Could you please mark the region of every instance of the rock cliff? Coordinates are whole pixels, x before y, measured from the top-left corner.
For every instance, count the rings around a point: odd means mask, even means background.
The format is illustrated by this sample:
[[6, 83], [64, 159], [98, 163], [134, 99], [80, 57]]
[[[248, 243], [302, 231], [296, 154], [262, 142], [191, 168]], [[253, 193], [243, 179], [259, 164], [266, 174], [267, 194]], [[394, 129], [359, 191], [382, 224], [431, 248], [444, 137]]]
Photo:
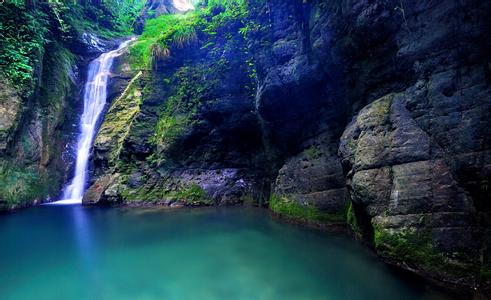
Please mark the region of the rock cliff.
[[80, 97], [88, 61], [98, 55], [107, 48], [114, 46], [113, 42], [109, 43], [105, 42], [89, 31], [85, 31], [73, 24], [62, 23], [67, 19], [55, 18], [59, 8], [56, 4], [41, 3], [34, 11], [12, 3], [1, 3], [0, 8], [0, 34], [2, 41], [0, 51], [0, 211], [26, 206], [55, 199], [59, 196], [62, 186], [67, 179], [72, 159], [72, 146], [75, 133], [78, 129], [78, 113], [82, 103]]
[[356, 236], [371, 245], [384, 260], [446, 285], [472, 288], [489, 284], [489, 191], [490, 43], [490, 24], [486, 17], [490, 5], [481, 1], [422, 1], [274, 1], [249, 1], [255, 12], [246, 16], [239, 14], [227, 20], [228, 9], [216, 8], [203, 19], [223, 18], [211, 35], [202, 24], [195, 25], [191, 35], [165, 49], [165, 55], [156, 56], [151, 70], [136, 68], [130, 71], [132, 80], [111, 107], [96, 141], [94, 160], [95, 182], [84, 200], [89, 203], [107, 202], [154, 203], [169, 205], [226, 205], [234, 203], [265, 205], [280, 215], [317, 224], [349, 224]]
[[[113, 204], [186, 206], [247, 204], [268, 207], [278, 216], [324, 226], [346, 226], [388, 263], [421, 275], [447, 287], [489, 290], [491, 277], [491, 210], [489, 203], [490, 157], [491, 77], [491, 4], [485, 1], [407, 1], [247, 0], [218, 5], [206, 0], [194, 13], [175, 15], [171, 1], [148, 1], [135, 28], [142, 34], [125, 55], [118, 57], [109, 92], [111, 102], [95, 141], [91, 165], [91, 185], [83, 200], [85, 204]], [[49, 71], [39, 67], [35, 93], [27, 98], [0, 79], [0, 151], [5, 160], [2, 164], [2, 185], [10, 186], [8, 178], [28, 178], [20, 185], [59, 188], [66, 166], [63, 162], [63, 147], [71, 140], [66, 129], [81, 85], [75, 71], [82, 47], [52, 43], [48, 55], [40, 55], [41, 64], [54, 66]], [[57, 178], [53, 185], [38, 178]], [[76, 45], [88, 45], [78, 38]], [[14, 186], [10, 193], [18, 196]]]

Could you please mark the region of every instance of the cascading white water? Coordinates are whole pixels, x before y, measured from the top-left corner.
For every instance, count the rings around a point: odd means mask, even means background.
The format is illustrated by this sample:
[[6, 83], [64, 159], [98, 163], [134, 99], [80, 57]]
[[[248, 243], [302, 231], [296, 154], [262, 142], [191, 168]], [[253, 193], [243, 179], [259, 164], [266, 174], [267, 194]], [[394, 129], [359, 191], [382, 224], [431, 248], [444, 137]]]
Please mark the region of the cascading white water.
[[103, 54], [89, 64], [87, 80], [84, 91], [84, 109], [80, 121], [80, 131], [77, 146], [75, 172], [71, 183], [64, 190], [63, 200], [52, 203], [55, 204], [74, 204], [81, 203], [85, 188], [87, 178], [89, 157], [94, 137], [96, 133], [99, 118], [106, 104], [107, 92], [107, 87], [110, 71], [115, 57], [121, 55], [124, 48], [126, 48], [133, 39], [122, 43], [117, 49]]
[[172, 3], [175, 8], [180, 11], [183, 12], [191, 10], [194, 10], [194, 6], [191, 0], [172, 0]]

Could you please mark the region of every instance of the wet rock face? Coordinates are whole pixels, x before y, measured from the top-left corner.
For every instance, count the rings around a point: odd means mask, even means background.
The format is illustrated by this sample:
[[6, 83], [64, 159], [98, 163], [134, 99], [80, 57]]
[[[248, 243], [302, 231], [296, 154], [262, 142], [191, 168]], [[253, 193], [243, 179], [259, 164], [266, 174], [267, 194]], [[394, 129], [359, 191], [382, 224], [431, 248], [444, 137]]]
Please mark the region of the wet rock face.
[[69, 133], [76, 130], [68, 125], [75, 115], [74, 109], [80, 87], [78, 81], [76, 59], [72, 53], [58, 43], [54, 41], [45, 50], [44, 54], [39, 57], [36, 76], [36, 85], [29, 95], [14, 92], [16, 88], [10, 83], [2, 81], [0, 91], [0, 109], [1, 113], [0, 122], [0, 172], [1, 176], [0, 185], [0, 210], [16, 208], [36, 204], [56, 196], [60, 190], [67, 172], [67, 166], [63, 159], [65, 148]]
[[8, 145], [12, 140], [16, 130], [19, 125], [21, 110], [22, 99], [17, 94], [6, 82], [0, 81], [0, 155], [6, 150]]
[[[489, 214], [489, 206], [483, 205], [482, 195], [487, 193], [484, 188], [489, 180], [490, 143], [489, 138], [490, 96], [489, 65], [490, 55], [485, 53], [491, 43], [484, 32], [489, 32], [489, 22], [483, 18], [482, 12], [490, 8], [485, 4], [476, 2], [465, 4], [444, 1], [433, 5], [425, 2], [404, 3], [401, 29], [392, 33], [396, 48], [394, 53], [401, 66], [408, 66], [412, 79], [399, 88], [388, 90], [395, 93], [384, 93], [385, 88], [364, 90], [370, 94], [369, 99], [352, 101], [354, 108], [373, 97], [385, 95], [364, 107], [355, 117], [342, 136], [339, 150], [347, 174], [348, 186], [359, 216], [370, 220], [373, 232], [373, 241], [379, 254], [390, 262], [418, 272], [430, 278], [457, 285], [476, 286], [487, 278], [480, 278], [482, 271], [489, 269], [489, 253], [484, 250], [484, 259], [480, 255], [481, 249], [488, 249], [489, 240], [486, 219]], [[418, 251], [432, 258], [425, 260], [417, 255]], [[410, 247], [411, 251], [403, 252], [404, 247]], [[397, 11], [402, 12], [399, 4]]]
[[[351, 166], [348, 183], [351, 191], [353, 203], [369, 217], [374, 230], [374, 241], [376, 248], [383, 257], [398, 264], [404, 264], [428, 276], [440, 276], [454, 283], [472, 285], [478, 281], [480, 239], [478, 233], [475, 205], [456, 179], [451, 166], [453, 158], [446, 156], [443, 149], [431, 139], [430, 135], [421, 129], [406, 108], [407, 98], [411, 95], [401, 94], [391, 94], [372, 103], [361, 111], [353, 122], [347, 129], [341, 140], [340, 152], [344, 159], [344, 164]], [[402, 242], [414, 243], [412, 235], [428, 239], [420, 250], [430, 252], [426, 255], [442, 256], [434, 261], [424, 261], [414, 253], [402, 254], [398, 248]], [[447, 262], [448, 270], [441, 270], [439, 265], [445, 257], [452, 261]], [[459, 272], [465, 268], [465, 275]], [[403, 257], [404, 261], [399, 261], [399, 257]]]
[[113, 203], [114, 204], [120, 202], [117, 191], [114, 186], [118, 178], [118, 174], [109, 174], [111, 175], [106, 175], [96, 180], [96, 181], [86, 192], [83, 197], [82, 202], [84, 205], [105, 204]]
[[[93, 187], [106, 187], [97, 198], [107, 202], [116, 201], [151, 200], [159, 204], [199, 205], [242, 203], [251, 199], [271, 194], [270, 207], [277, 212], [313, 222], [350, 224], [360, 237], [373, 245], [379, 255], [389, 262], [448, 285], [474, 287], [489, 281], [490, 265], [490, 207], [489, 203], [490, 149], [490, 22], [485, 15], [491, 4], [480, 1], [351, 1], [286, 1], [272, 0], [265, 5], [256, 21], [266, 29], [253, 40], [246, 41], [257, 70], [257, 93], [252, 97], [244, 87], [250, 83], [243, 67], [247, 63], [237, 55], [227, 63], [228, 71], [202, 73], [203, 62], [211, 59], [195, 45], [182, 48], [168, 60], [155, 63], [157, 68], [141, 77], [137, 94], [122, 101], [116, 100], [97, 139], [94, 159], [98, 180]], [[208, 92], [199, 96], [199, 107], [177, 139], [167, 143], [154, 142], [155, 129], [161, 115], [161, 108], [183, 81], [173, 81], [173, 73], [184, 66], [192, 69], [198, 79], [193, 84], [215, 80], [221, 84], [201, 89]], [[111, 116], [128, 109], [134, 112], [124, 125], [111, 126]], [[118, 177], [106, 185], [108, 172]], [[125, 82], [114, 93], [124, 90]]]
[[190, 184], [198, 186], [204, 191], [211, 201], [210, 204], [214, 204], [224, 206], [244, 203], [244, 201], [248, 201], [251, 194], [250, 177], [248, 174], [248, 170], [238, 169], [227, 168], [223, 169], [182, 169], [173, 171], [169, 176], [175, 180], [172, 184], [183, 187]]
[[[280, 169], [272, 190], [273, 197], [277, 197], [278, 205], [284, 204], [287, 205], [290, 202], [296, 203], [297, 207], [313, 208], [321, 214], [328, 214], [333, 216], [337, 216], [338, 221], [345, 222], [347, 208], [349, 204], [349, 196], [341, 164], [339, 159], [335, 154], [335, 150], [328, 146], [333, 143], [329, 140], [329, 135], [323, 134], [314, 139], [307, 142], [303, 151], [299, 154], [288, 159], [281, 169]], [[315, 221], [307, 219], [306, 221]]]
[[[329, 43], [326, 39], [331, 34], [330, 29], [318, 20], [324, 17], [325, 11], [317, 11], [315, 17], [311, 16], [312, 4], [303, 4], [299, 1], [273, 1], [265, 13], [268, 17], [270, 31], [263, 37], [267, 46], [258, 46], [255, 53], [258, 72], [258, 91], [256, 101], [256, 107], [269, 143], [282, 157], [302, 150], [298, 146], [313, 136], [321, 122], [335, 123], [343, 119], [344, 102], [335, 100], [334, 96], [337, 91], [336, 85], [338, 68], [333, 64], [326, 51]], [[326, 72], [326, 68], [330, 68], [330, 73]], [[330, 107], [328, 112], [325, 107]]]
[[[257, 105], [268, 140], [280, 154], [292, 153], [280, 169], [273, 191], [284, 203], [315, 204], [328, 204], [340, 198], [326, 193], [346, 180], [353, 206], [352, 212], [358, 217], [358, 229], [386, 260], [439, 281], [472, 287], [488, 280], [483, 274], [489, 274], [489, 206], [485, 199], [489, 180], [490, 54], [490, 22], [482, 13], [490, 9], [489, 5], [479, 1], [460, 3], [453, 1], [430, 2], [386, 1], [330, 2], [318, 1], [304, 5], [287, 1], [272, 5], [271, 17], [274, 31], [269, 38], [272, 46], [258, 52], [260, 84]], [[326, 134], [332, 137], [320, 143], [320, 156], [308, 158], [306, 152], [314, 152], [308, 142]], [[319, 190], [326, 194], [321, 201], [313, 200], [309, 195], [319, 195]], [[341, 164], [344, 172], [336, 171]], [[409, 252], [424, 254], [411, 256]], [[322, 177], [324, 184], [317, 184]]]
[[[130, 83], [118, 80], [136, 72], [124, 72], [125, 57], [115, 63], [115, 79], [109, 88], [116, 96], [118, 91], [124, 90], [112, 103], [97, 135], [94, 147], [93, 166], [94, 182], [91, 190], [101, 187], [111, 187], [100, 182], [109, 174], [120, 174], [113, 186], [119, 197], [106, 197], [105, 192], [101, 192], [98, 200], [89, 202], [108, 203], [113, 199], [130, 204], [141, 203], [152, 203], [164, 205], [224, 205], [251, 202], [256, 174], [268, 167], [259, 164], [262, 148], [261, 132], [255, 112], [250, 79], [244, 55], [226, 56], [226, 63], [194, 43], [171, 50], [171, 57], [155, 61], [153, 70], [145, 70], [139, 78], [133, 77]], [[163, 114], [169, 101], [181, 101], [176, 107], [186, 107], [170, 117]], [[238, 30], [232, 40], [235, 44], [226, 49], [244, 49]], [[157, 129], [162, 120], [171, 125], [161, 132]], [[177, 134], [165, 135], [174, 129]], [[181, 119], [182, 123], [176, 124]]]

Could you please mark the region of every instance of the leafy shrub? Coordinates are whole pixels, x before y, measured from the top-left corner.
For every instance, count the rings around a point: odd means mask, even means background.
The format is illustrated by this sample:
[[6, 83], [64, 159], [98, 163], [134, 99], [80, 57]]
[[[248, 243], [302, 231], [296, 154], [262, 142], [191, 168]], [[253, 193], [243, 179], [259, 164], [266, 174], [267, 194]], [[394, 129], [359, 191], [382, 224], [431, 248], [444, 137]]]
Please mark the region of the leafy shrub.
[[162, 15], [154, 19], [147, 20], [143, 33], [139, 38], [130, 48], [130, 62], [134, 68], [141, 69], [151, 69], [155, 58], [163, 58], [168, 57], [172, 46], [176, 46], [181, 48], [187, 44], [196, 41], [197, 37], [195, 27], [197, 19], [197, 15], [194, 11], [183, 15]]
[[26, 8], [23, 1], [10, 1], [0, 5], [0, 76], [7, 78], [24, 96], [29, 96], [34, 88], [35, 76], [47, 44], [54, 40], [69, 44], [73, 39], [77, 39], [82, 33], [87, 31], [96, 33], [103, 36], [126, 35], [131, 33], [134, 20], [145, 1], [141, 0], [107, 0], [99, 7], [89, 4], [83, 5], [70, 1], [66, 2], [58, 1], [39, 2], [34, 8]]
[[0, 44], [0, 75], [8, 79], [22, 92], [27, 94], [32, 90], [34, 82], [33, 81], [35, 67], [41, 58], [44, 47], [47, 42], [48, 22], [47, 15], [40, 11], [28, 11], [24, 7], [13, 4], [5, 3], [0, 8]]

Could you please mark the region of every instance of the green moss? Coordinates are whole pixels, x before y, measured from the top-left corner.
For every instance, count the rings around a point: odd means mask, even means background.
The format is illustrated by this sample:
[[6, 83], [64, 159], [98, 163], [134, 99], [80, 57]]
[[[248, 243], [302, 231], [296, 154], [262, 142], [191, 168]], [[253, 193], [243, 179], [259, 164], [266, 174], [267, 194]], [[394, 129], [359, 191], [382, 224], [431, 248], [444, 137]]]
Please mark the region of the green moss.
[[187, 205], [210, 205], [214, 203], [205, 190], [198, 185], [194, 183], [176, 190], [170, 189], [166, 183], [163, 182], [157, 185], [143, 186], [136, 189], [124, 189], [121, 193], [122, 198], [126, 201], [144, 201], [151, 202], [163, 200], [166, 200], [170, 203], [178, 202]]
[[39, 200], [47, 197], [50, 190], [50, 188], [55, 188], [58, 186], [56, 180], [46, 174], [41, 172], [35, 167], [26, 168], [5, 163], [0, 163], [0, 209], [6, 209], [27, 203], [28, 203], [34, 200]]
[[[220, 60], [212, 65], [208, 63], [197, 64], [192, 66], [187, 66], [179, 68], [172, 76], [169, 81], [172, 86], [175, 87], [173, 91], [161, 108], [160, 116], [155, 129], [155, 134], [151, 141], [158, 145], [167, 145], [171, 143], [184, 133], [187, 127], [191, 125], [201, 106], [206, 103], [210, 103], [214, 100], [207, 95], [219, 86], [220, 82], [216, 77], [207, 76], [211, 72], [217, 74], [222, 74], [226, 67]], [[208, 77], [206, 81], [202, 79]]]
[[362, 236], [362, 229], [357, 219], [353, 206], [352, 202], [350, 202], [348, 206], [346, 218], [347, 223], [353, 231], [355, 235], [357, 238], [361, 238]]
[[212, 200], [209, 197], [205, 190], [196, 184], [191, 184], [191, 185], [174, 193], [172, 193], [171, 198], [172, 198], [189, 205], [207, 205], [212, 204]]
[[320, 156], [320, 152], [318, 148], [315, 146], [311, 146], [303, 151], [304, 154], [310, 159], [314, 159], [319, 157]]
[[159, 187], [151, 186], [143, 186], [138, 188], [123, 188], [120, 192], [121, 196], [124, 201], [146, 201], [150, 202], [154, 201], [163, 200], [167, 198], [168, 190]]
[[432, 248], [431, 239], [425, 234], [420, 236], [418, 233], [407, 230], [400, 232], [391, 233], [389, 229], [383, 229], [378, 226], [374, 226], [374, 241], [376, 249], [382, 254], [391, 257], [396, 257], [402, 260], [413, 260], [419, 262], [423, 261], [426, 259], [434, 261], [442, 260], [443, 258]]
[[389, 229], [385, 229], [378, 226], [374, 226], [374, 242], [376, 250], [382, 256], [386, 258], [403, 262], [408, 265], [425, 271], [426, 272], [452, 274], [455, 276], [470, 276], [477, 272], [475, 264], [470, 263], [463, 263], [458, 260], [451, 259], [443, 253], [439, 251], [433, 246], [431, 236], [428, 232], [407, 229], [401, 231], [393, 232]]
[[390, 111], [390, 107], [392, 102], [393, 96], [394, 95], [390, 95], [382, 99], [374, 102], [371, 108], [372, 113], [381, 118], [386, 118], [388, 115]]
[[142, 102], [142, 96], [141, 85], [139, 81], [142, 74], [141, 71], [135, 75], [121, 95], [112, 104], [98, 133], [95, 143], [95, 146], [108, 143], [110, 147], [108, 158], [110, 166], [114, 166], [118, 161], [120, 152], [126, 137], [130, 130], [133, 121], [135, 117], [140, 110], [140, 106]]
[[305, 221], [315, 223], [345, 223], [345, 213], [337, 214], [321, 212], [313, 206], [308, 204], [303, 205], [293, 200], [286, 197], [273, 194], [269, 200], [269, 206], [271, 210], [277, 213], [291, 218]]
[[390, 109], [394, 98], [397, 94], [389, 94], [377, 100], [370, 104], [369, 108], [358, 116], [358, 122], [364, 126], [368, 127], [379, 126], [387, 125], [390, 121]]

